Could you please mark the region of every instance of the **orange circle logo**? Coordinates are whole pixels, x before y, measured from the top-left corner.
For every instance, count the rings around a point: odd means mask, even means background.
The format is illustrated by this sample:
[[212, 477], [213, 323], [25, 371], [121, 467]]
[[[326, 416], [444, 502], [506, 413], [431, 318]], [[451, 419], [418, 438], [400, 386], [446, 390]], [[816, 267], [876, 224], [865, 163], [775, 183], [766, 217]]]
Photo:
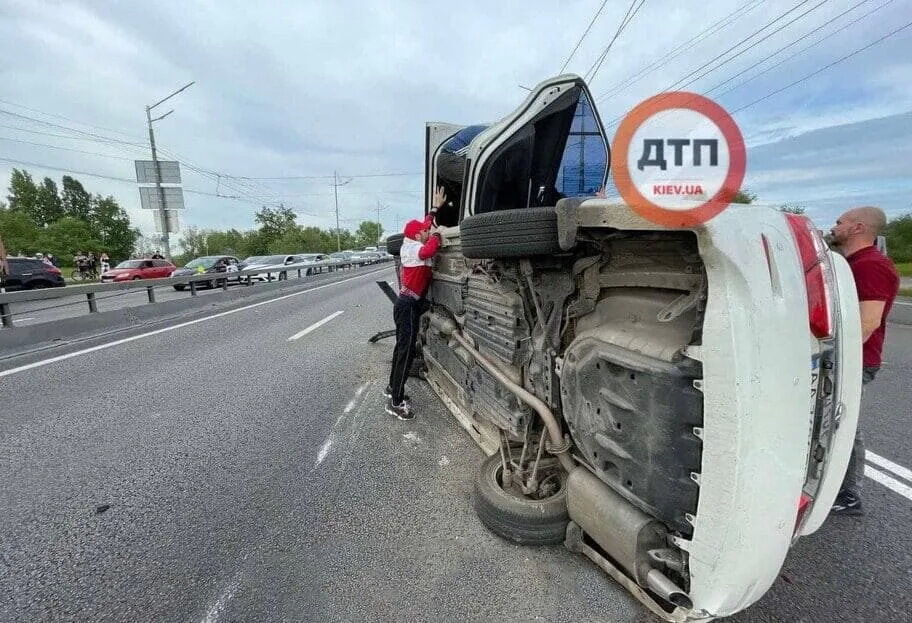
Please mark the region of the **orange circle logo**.
[[692, 227], [706, 222], [727, 208], [740, 188], [746, 170], [746, 153], [742, 135], [734, 120], [722, 107], [704, 96], [687, 92], [671, 92], [654, 96], [637, 105], [621, 122], [612, 145], [614, 181], [621, 196], [632, 209], [648, 220], [669, 227]]

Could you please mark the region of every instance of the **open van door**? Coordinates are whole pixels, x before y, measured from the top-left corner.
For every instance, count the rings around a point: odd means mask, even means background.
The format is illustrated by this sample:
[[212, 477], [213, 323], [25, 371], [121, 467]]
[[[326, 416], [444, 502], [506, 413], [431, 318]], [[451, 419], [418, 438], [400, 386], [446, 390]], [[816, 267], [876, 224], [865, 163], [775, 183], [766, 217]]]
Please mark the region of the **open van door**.
[[604, 127], [593, 104], [593, 99], [584, 81], [576, 75], [568, 74], [549, 79], [536, 86], [521, 105], [511, 114], [479, 135], [467, 152], [468, 168], [465, 207], [463, 216], [504, 209], [518, 209], [542, 206], [554, 206], [559, 198], [593, 196], [606, 184], [610, 162], [610, 147]]

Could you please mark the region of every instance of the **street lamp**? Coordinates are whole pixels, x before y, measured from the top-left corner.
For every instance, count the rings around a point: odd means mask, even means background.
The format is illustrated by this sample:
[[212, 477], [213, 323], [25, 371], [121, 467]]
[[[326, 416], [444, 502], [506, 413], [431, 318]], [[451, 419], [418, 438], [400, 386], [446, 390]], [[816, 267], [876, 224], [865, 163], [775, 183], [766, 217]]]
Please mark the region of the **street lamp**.
[[196, 81], [192, 81], [164, 98], [153, 104], [145, 107], [147, 119], [150, 143], [153, 163], [156, 175], [155, 185], [159, 196], [161, 222], [164, 230], [162, 233], [161, 241], [163, 245], [164, 254], [168, 260], [171, 260], [169, 233], [164, 189], [161, 184], [161, 170], [157, 155], [153, 127], [152, 123], [161, 120], [174, 112], [173, 109], [153, 119], [151, 115], [151, 111], [161, 104], [193, 85]]

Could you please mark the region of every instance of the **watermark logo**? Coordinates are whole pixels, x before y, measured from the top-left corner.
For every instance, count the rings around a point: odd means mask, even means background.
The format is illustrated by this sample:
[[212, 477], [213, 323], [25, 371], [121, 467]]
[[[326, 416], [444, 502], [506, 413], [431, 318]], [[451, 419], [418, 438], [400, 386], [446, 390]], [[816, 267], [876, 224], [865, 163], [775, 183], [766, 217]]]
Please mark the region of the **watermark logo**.
[[634, 108], [620, 124], [612, 146], [614, 181], [624, 201], [640, 215], [653, 222], [670, 227], [691, 227], [704, 223], [724, 210], [731, 202], [740, 188], [746, 169], [746, 155], [743, 137], [735, 122], [725, 110], [708, 98], [690, 92], [669, 92], [650, 97]]

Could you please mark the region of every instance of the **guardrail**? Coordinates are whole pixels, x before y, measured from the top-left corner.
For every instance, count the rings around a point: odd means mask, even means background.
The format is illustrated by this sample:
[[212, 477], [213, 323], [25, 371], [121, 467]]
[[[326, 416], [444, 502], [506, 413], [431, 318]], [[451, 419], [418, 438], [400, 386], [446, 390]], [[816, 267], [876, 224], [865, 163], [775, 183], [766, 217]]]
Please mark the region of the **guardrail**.
[[0, 292], [0, 324], [5, 328], [11, 328], [15, 325], [10, 305], [14, 303], [20, 303], [83, 295], [87, 300], [83, 303], [69, 303], [65, 305], [88, 304], [89, 313], [98, 313], [96, 294], [115, 291], [146, 290], [149, 303], [156, 303], [154, 288], [183, 285], [188, 286], [190, 295], [196, 297], [198, 286], [204, 282], [227, 291], [229, 280], [251, 285], [253, 276], [267, 274], [267, 281], [278, 280], [278, 274], [296, 271], [299, 279], [314, 269], [351, 267], [391, 261], [393, 258], [383, 258], [373, 261], [354, 259], [348, 260], [335, 260], [311, 263], [298, 263], [286, 265], [277, 265], [234, 272], [201, 273], [183, 276], [152, 279], [139, 279], [130, 281], [73, 285], [57, 288]]

